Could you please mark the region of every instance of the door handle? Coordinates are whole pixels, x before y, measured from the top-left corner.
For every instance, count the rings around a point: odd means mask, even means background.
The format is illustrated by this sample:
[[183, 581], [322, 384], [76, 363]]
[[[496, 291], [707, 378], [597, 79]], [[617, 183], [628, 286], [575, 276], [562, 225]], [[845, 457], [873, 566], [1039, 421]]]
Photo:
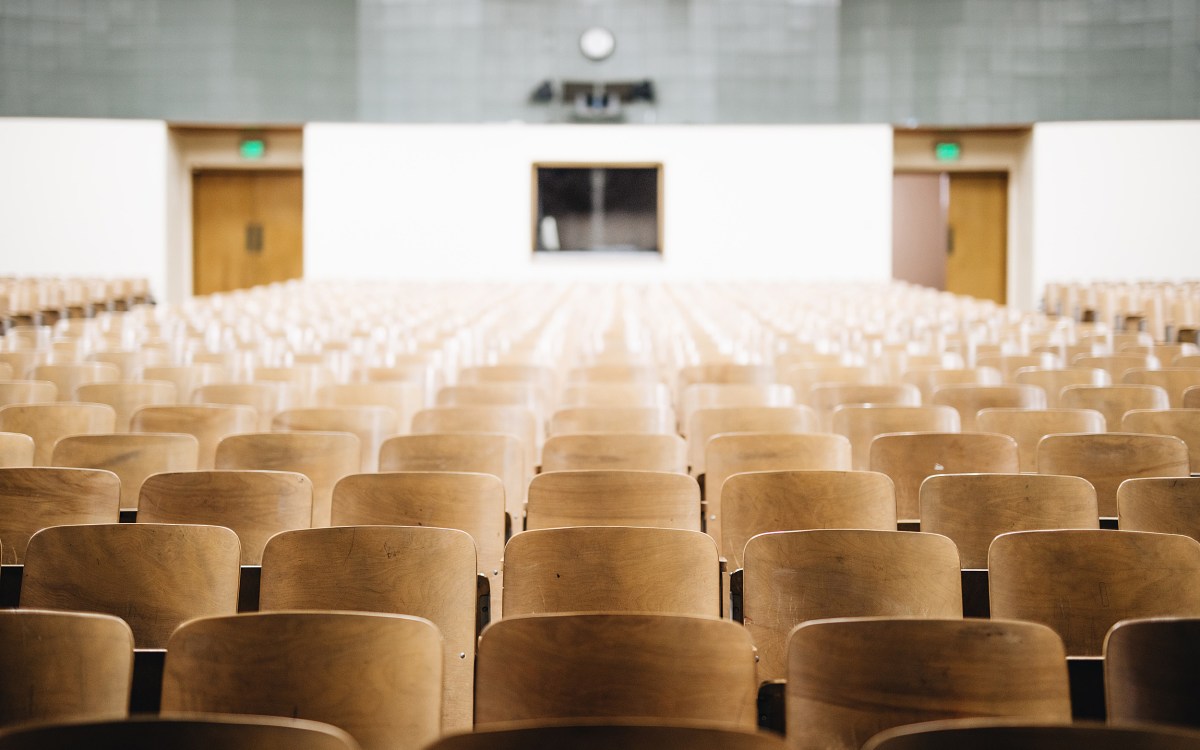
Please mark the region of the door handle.
[[260, 254], [263, 250], [263, 227], [261, 223], [255, 222], [250, 222], [246, 224], [245, 233], [245, 250], [249, 253]]

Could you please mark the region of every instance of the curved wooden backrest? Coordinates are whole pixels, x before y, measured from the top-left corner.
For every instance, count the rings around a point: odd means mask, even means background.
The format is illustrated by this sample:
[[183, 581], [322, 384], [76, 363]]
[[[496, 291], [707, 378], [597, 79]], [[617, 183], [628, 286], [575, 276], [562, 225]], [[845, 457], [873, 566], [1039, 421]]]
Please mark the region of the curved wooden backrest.
[[575, 407], [559, 409], [551, 415], [547, 435], [582, 433], [608, 433], [612, 432], [675, 435], [677, 430], [674, 410], [668, 407]]
[[33, 438], [23, 433], [13, 432], [0, 432], [0, 468], [23, 467], [29, 467], [33, 465], [35, 449]]
[[1047, 369], [1035, 368], [1022, 368], [1014, 374], [1013, 379], [1015, 383], [1040, 386], [1045, 392], [1047, 408], [1061, 408], [1061, 392], [1065, 387], [1074, 385], [1106, 386], [1112, 384], [1112, 379], [1106, 371], [1100, 368], [1082, 367], [1064, 367]]
[[961, 432], [960, 419], [957, 411], [951, 407], [943, 405], [932, 405], [909, 407], [901, 406], [846, 405], [835, 408], [833, 416], [833, 432], [845, 436], [851, 444], [851, 468], [858, 470], [869, 470], [871, 443], [879, 435], [890, 433], [917, 432]]
[[326, 385], [318, 389], [316, 397], [317, 405], [329, 407], [358, 406], [379, 406], [389, 408], [396, 412], [397, 416], [395, 434], [409, 434], [413, 415], [424, 406], [424, 392], [419, 384], [400, 381], [382, 381], [365, 383], [339, 383]]
[[544, 406], [542, 392], [537, 384], [525, 382], [486, 382], [442, 387], [437, 393], [436, 402], [437, 406], [520, 406], [530, 409], [537, 415], [542, 415]]
[[1093, 530], [1018, 531], [998, 536], [989, 549], [989, 592], [992, 617], [1024, 619], [1043, 623], [1058, 631], [1071, 655], [1099, 655], [1107, 629], [1122, 619], [1162, 616], [1200, 616], [1200, 542], [1184, 536], [1131, 531]]
[[57, 401], [58, 388], [53, 382], [44, 380], [15, 380], [0, 381], [0, 405], [46, 403]]
[[710, 727], [701, 721], [691, 725], [673, 721], [641, 724], [628, 722], [570, 723], [531, 722], [531, 726], [492, 729], [443, 737], [427, 750], [559, 750], [566, 747], [575, 750], [609, 750], [614, 747], [629, 750], [661, 750], [665, 748], [686, 748], [690, 750], [783, 750], [786, 746], [780, 737], [771, 733]]
[[[879, 381], [876, 368], [856, 365], [844, 365], [831, 362], [826, 364], [802, 363], [785, 364], [782, 355], [777, 361], [778, 378], [780, 382], [791, 386], [795, 393], [797, 403], [805, 404], [809, 403], [812, 388], [819, 383], [867, 384]], [[832, 355], [835, 359], [840, 360], [840, 355]]]
[[945, 537], [929, 533], [851, 529], [770, 532], [753, 537], [745, 546], [744, 573], [744, 623], [760, 652], [759, 675], [762, 680], [786, 678], [787, 635], [801, 622], [832, 617], [901, 616], [946, 618], [963, 616], [959, 558], [954, 543]]
[[1075, 366], [1100, 368], [1108, 372], [1114, 383], [1120, 383], [1125, 372], [1131, 369], [1158, 368], [1161, 364], [1154, 355], [1144, 354], [1123, 353], [1119, 354], [1093, 355], [1077, 355], [1071, 358], [1071, 364]]
[[192, 471], [197, 468], [199, 445], [194, 435], [180, 433], [125, 433], [101, 435], [77, 435], [64, 437], [56, 443], [50, 462], [55, 466], [109, 470], [120, 478], [121, 508], [136, 509], [142, 484], [150, 476], [159, 472], [180, 471]]
[[1060, 366], [1060, 358], [1056, 355], [1045, 351], [1024, 355], [985, 355], [977, 356], [975, 362], [978, 367], [990, 367], [999, 371], [1005, 382], [1010, 383], [1015, 382], [1015, 376], [1018, 371], [1025, 369], [1050, 369]]
[[978, 413], [976, 426], [979, 431], [1004, 434], [1014, 438], [1018, 447], [1020, 472], [1037, 472], [1037, 445], [1043, 436], [1058, 433], [1102, 433], [1107, 430], [1103, 414], [1093, 409], [1075, 409], [1055, 408], [1051, 409], [985, 408]]
[[418, 411], [412, 419], [412, 434], [493, 433], [509, 434], [518, 438], [522, 444], [527, 478], [533, 476], [539, 461], [539, 448], [542, 442], [541, 434], [534, 411], [525, 406], [513, 405], [506, 406], [492, 405], [464, 405], [460, 406], [442, 406]]
[[128, 625], [118, 618], [105, 615], [24, 610], [0, 610], [0, 675], [0, 727], [31, 721], [95, 720], [125, 717], [128, 713], [133, 664], [133, 636]]
[[697, 482], [689, 476], [676, 473], [614, 470], [594, 471], [551, 472], [537, 475], [530, 483], [526, 529], [537, 529], [573, 526], [642, 526], [700, 531], [700, 491]]
[[1120, 483], [1127, 479], [1145, 477], [1185, 477], [1189, 475], [1188, 449], [1183, 441], [1173, 436], [1123, 433], [1048, 435], [1038, 443], [1038, 473], [1081, 476], [1095, 486], [1100, 516], [1116, 516], [1116, 492]]
[[937, 367], [911, 367], [902, 376], [902, 382], [914, 385], [920, 390], [922, 403], [930, 403], [936, 389], [945, 386], [958, 384], [981, 385], [1000, 385], [1003, 381], [1002, 372], [992, 367], [955, 368]]
[[203, 524], [223, 526], [234, 531], [240, 542], [240, 565], [261, 565], [263, 548], [272, 536], [282, 531], [310, 528], [312, 513], [312, 483], [305, 475], [295, 472], [243, 470], [204, 470], [196, 471], [161, 473], [147, 478], [142, 485], [137, 518], [137, 523]]
[[397, 436], [386, 440], [380, 450], [380, 472], [467, 472], [491, 474], [499, 478], [504, 485], [505, 507], [518, 531], [522, 523], [527, 488], [525, 451], [521, 440], [512, 435], [481, 433], [440, 433], [432, 434]]
[[252, 432], [257, 428], [258, 416], [252, 407], [241, 405], [200, 404], [145, 407], [134, 413], [130, 423], [130, 431], [136, 433], [184, 433], [193, 435], [199, 443], [197, 468], [203, 470], [214, 468], [217, 444], [227, 436]]
[[788, 642], [787, 709], [788, 743], [791, 748], [835, 748], [857, 750], [868, 739], [883, 729], [943, 718], [1019, 716], [1028, 721], [1071, 721], [1070, 693], [1063, 643], [1051, 629], [1033, 623], [968, 619], [938, 620], [870, 618], [826, 620], [806, 623], [795, 629]]
[[543, 449], [542, 468], [544, 472], [579, 470], [636, 470], [687, 473], [686, 444], [680, 436], [630, 433], [589, 434], [559, 435], [548, 439]]
[[[46, 353], [30, 348], [20, 348], [10, 351], [0, 351], [0, 363], [9, 365], [12, 371], [11, 378], [20, 380], [29, 378], [34, 367], [38, 364], [43, 363], [46, 359]], [[14, 332], [10, 330], [6, 337], [10, 344]]]
[[1104, 680], [1107, 715], [1109, 723], [1149, 723], [1185, 725], [1200, 729], [1200, 718], [1195, 709], [1197, 696], [1200, 692], [1200, 617], [1128, 620], [1117, 623], [1108, 633], [1104, 645]]
[[897, 516], [903, 520], [920, 518], [919, 495], [921, 483], [928, 477], [938, 474], [973, 473], [1017, 473], [1020, 469], [1017, 442], [1008, 435], [976, 432], [909, 432], [878, 435], [870, 445], [870, 469], [889, 475], [895, 485]]
[[681, 390], [693, 384], [770, 384], [774, 382], [774, 369], [768, 366], [749, 364], [738, 364], [726, 362], [709, 362], [681, 367], [677, 374], [677, 380]]
[[540, 365], [521, 363], [505, 363], [499, 364], [469, 366], [461, 369], [458, 374], [458, 382], [465, 384], [504, 382], [518, 382], [531, 383], [547, 390], [553, 389], [557, 380], [555, 372], [552, 368]]
[[821, 431], [830, 431], [832, 424], [832, 412], [838, 406], [852, 404], [866, 404], [916, 406], [921, 405], [921, 393], [915, 385], [904, 383], [870, 384], [846, 383], [817, 383], [811, 387], [808, 403], [818, 415]]
[[1125, 480], [1118, 488], [1116, 498], [1119, 526], [1123, 530], [1181, 534], [1200, 541], [1200, 477], [1148, 477]]
[[21, 564], [24, 560], [26, 547], [31, 536], [42, 529], [52, 526], [118, 522], [120, 503], [120, 480], [112, 472], [100, 470], [48, 467], [0, 468], [0, 538], [3, 542], [2, 561], [6, 564]]
[[138, 648], [162, 648], [175, 627], [191, 618], [217, 614], [231, 614], [236, 611], [240, 575], [238, 538], [231, 530], [214, 526], [139, 524], [104, 524], [53, 527], [40, 530], [28, 541], [20, 603], [23, 608], [93, 611], [119, 616], [131, 626]]
[[1185, 390], [1182, 399], [1181, 404], [1183, 408], [1200, 408], [1200, 386], [1191, 386]]
[[165, 381], [173, 382], [176, 386], [176, 393], [180, 403], [190, 403], [195, 389], [203, 385], [228, 381], [229, 375], [225, 367], [215, 364], [196, 363], [187, 365], [168, 365], [143, 367], [142, 378], [146, 380]]
[[506, 546], [504, 558], [505, 579], [504, 616], [566, 612], [643, 612], [720, 617], [720, 566], [714, 541], [702, 532], [674, 529], [630, 527], [575, 527], [535, 530], [514, 536]]
[[756, 681], [753, 644], [742, 625], [721, 619], [654, 614], [587, 613], [519, 616], [491, 623], [480, 639], [477, 663], [475, 720], [478, 727], [508, 721], [606, 718], [707, 721], [713, 726], [749, 729], [756, 728]]
[[209, 383], [197, 387], [192, 393], [192, 404], [244, 405], [253, 408], [257, 416], [257, 429], [261, 431], [270, 430], [274, 415], [291, 407], [294, 399], [290, 386], [285, 382], [262, 382]]
[[560, 407], [582, 407], [629, 408], [633, 407], [656, 408], [670, 407], [672, 402], [666, 384], [655, 382], [632, 383], [590, 382], [569, 385], [565, 388], [559, 402]]
[[737, 407], [699, 409], [693, 412], [688, 427], [688, 459], [692, 475], [697, 476], [706, 473], [705, 453], [708, 441], [715, 435], [726, 433], [755, 432], [788, 433], [811, 433], [819, 431], [817, 414], [809, 407], [802, 405], [789, 406]]
[[192, 620], [175, 631], [168, 643], [163, 677], [162, 712], [165, 716], [190, 711], [284, 716], [326, 722], [347, 731], [366, 750], [419, 750], [439, 735], [442, 689], [442, 642], [436, 627], [426, 620], [402, 615], [296, 611], [248, 614]]
[[987, 568], [988, 550], [993, 539], [1000, 534], [1015, 531], [1043, 529], [1099, 529], [1099, 516], [1094, 488], [1081, 477], [1008, 473], [968, 474], [931, 475], [920, 486], [921, 530], [949, 537], [957, 546], [962, 567], [972, 569]]
[[341, 478], [358, 472], [361, 461], [361, 452], [358, 438], [353, 433], [304, 431], [298, 432], [254, 433], [228, 436], [218, 444], [215, 463], [216, 469], [253, 469], [297, 472], [306, 475], [312, 483], [313, 500], [311, 525], [315, 528], [329, 525], [332, 493], [333, 487]]
[[699, 409], [745, 407], [774, 407], [795, 405], [795, 395], [791, 386], [771, 383], [754, 384], [744, 383], [698, 383], [682, 389], [679, 417], [683, 435], [687, 438], [692, 414]]
[[54, 382], [60, 401], [71, 401], [75, 399], [76, 388], [84, 384], [117, 381], [120, 377], [120, 370], [116, 365], [102, 362], [72, 362], [68, 363], [46, 364], [35, 366], [31, 372], [31, 379]]
[[5, 381], [12, 380], [14, 376], [14, 369], [10, 362], [0, 362], [0, 381]]
[[1063, 407], [1072, 408], [1085, 408], [1097, 410], [1103, 414], [1109, 430], [1115, 432], [1120, 430], [1124, 415], [1129, 411], [1139, 409], [1169, 409], [1169, 402], [1165, 390], [1158, 386], [1148, 385], [1125, 385], [1106, 386], [1067, 386], [1062, 390], [1060, 402]]
[[1200, 385], [1200, 367], [1169, 367], [1158, 369], [1135, 368], [1125, 372], [1120, 382], [1127, 384], [1153, 385], [1161, 387], [1166, 391], [1171, 409], [1182, 407], [1183, 395], [1187, 388]]
[[998, 385], [980, 385], [958, 384], [938, 387], [934, 391], [931, 402], [950, 406], [958, 410], [962, 431], [971, 431], [980, 429], [977, 425], [977, 415], [980, 410], [990, 408], [1046, 409], [1045, 391], [1039, 386], [1018, 384]]
[[1171, 435], [1183, 440], [1188, 448], [1190, 468], [1200, 472], [1200, 408], [1174, 408], [1165, 410], [1133, 410], [1126, 412], [1121, 424], [1121, 430], [1125, 432]]
[[879, 472], [833, 471], [760, 471], [734, 474], [725, 481], [722, 491], [722, 543], [731, 571], [743, 567], [743, 552], [748, 541], [756, 535], [776, 531], [840, 528], [895, 530], [897, 522], [894, 485], [890, 478]]
[[654, 366], [646, 364], [626, 363], [598, 363], [592, 365], [577, 367], [567, 371], [566, 383], [660, 383], [659, 371]]
[[35, 467], [51, 465], [53, 449], [59, 439], [71, 435], [112, 433], [115, 425], [115, 413], [112, 407], [102, 404], [60, 402], [22, 405], [11, 405], [0, 408], [0, 431], [22, 433], [30, 436], [35, 443], [34, 462]]
[[345, 732], [331, 725], [303, 720], [256, 716], [246, 717], [213, 714], [174, 718], [140, 715], [121, 721], [36, 725], [0, 735], [0, 750], [74, 750], [83, 746], [96, 750], [158, 750], [165, 747], [174, 750], [207, 750], [220, 747], [224, 750], [264, 750], [270, 748], [287, 748], [291, 750], [359, 750], [359, 745]]
[[398, 414], [391, 408], [375, 406], [345, 406], [341, 407], [315, 407], [285, 410], [275, 415], [270, 429], [277, 431], [350, 432], [358, 438], [361, 452], [361, 472], [372, 472], [377, 470], [379, 449], [384, 439], [398, 433]]
[[139, 409], [146, 406], [165, 405], [179, 403], [176, 394], [176, 386], [168, 381], [148, 381], [118, 381], [80, 385], [76, 389], [76, 400], [84, 402], [103, 403], [113, 407], [115, 414], [115, 433], [128, 433], [132, 415]]
[[272, 367], [255, 367], [253, 373], [254, 382], [279, 383], [286, 385], [291, 400], [285, 408], [302, 407], [314, 406], [318, 390], [325, 385], [334, 382], [334, 375], [328, 368], [317, 364], [294, 364], [290, 366]]
[[986, 748], [992, 750], [1200, 750], [1200, 733], [1179, 728], [1163, 726], [1122, 727], [1093, 723], [1038, 723], [1027, 720], [1012, 720], [1002, 723], [997, 720], [948, 720], [899, 727], [879, 734], [864, 745], [863, 750], [957, 750], [961, 748]]
[[284, 532], [270, 539], [263, 554], [259, 610], [352, 610], [412, 615], [430, 620], [442, 634], [444, 693], [441, 710], [443, 729], [469, 730], [472, 725], [476, 622], [476, 548], [470, 536], [461, 530], [441, 528], [387, 526], [352, 526]]

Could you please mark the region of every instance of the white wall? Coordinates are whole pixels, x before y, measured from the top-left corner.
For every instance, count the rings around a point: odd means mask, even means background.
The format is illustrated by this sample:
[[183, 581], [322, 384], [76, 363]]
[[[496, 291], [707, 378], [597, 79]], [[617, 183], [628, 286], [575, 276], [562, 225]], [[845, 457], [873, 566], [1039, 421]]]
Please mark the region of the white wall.
[[[627, 274], [680, 277], [745, 277], [878, 280], [890, 278], [892, 139], [888, 126], [657, 126], [417, 125], [310, 124], [305, 130], [305, 260], [307, 278], [491, 277]], [[615, 260], [531, 256], [531, 163], [541, 161], [663, 162], [664, 166], [664, 252], [662, 262], [646, 258]]]
[[1034, 287], [1040, 297], [1047, 282], [1073, 280], [1200, 279], [1200, 121], [1181, 122], [1061, 123], [1035, 125], [1033, 132], [1033, 199]]
[[0, 123], [0, 273], [13, 275], [138, 276], [149, 278], [152, 292], [161, 298], [166, 287], [166, 213], [167, 129], [163, 122], [1, 118]]

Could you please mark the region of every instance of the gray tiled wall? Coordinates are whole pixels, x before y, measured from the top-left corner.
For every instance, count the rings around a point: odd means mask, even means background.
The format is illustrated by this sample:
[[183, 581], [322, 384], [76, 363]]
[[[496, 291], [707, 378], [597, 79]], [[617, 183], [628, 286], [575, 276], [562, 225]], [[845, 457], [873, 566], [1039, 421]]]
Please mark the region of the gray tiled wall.
[[[653, 80], [658, 103], [627, 110], [630, 122], [885, 122], [927, 125], [996, 124], [1069, 119], [1200, 118], [1200, 3], [1195, 0], [244, 0], [0, 0], [0, 115], [148, 117], [190, 122], [259, 123], [340, 120], [435, 122], [558, 121], [570, 118], [570, 108], [530, 103], [530, 94], [542, 80]], [[615, 56], [598, 64], [578, 54], [577, 35], [591, 24], [611, 27], [619, 41]]]

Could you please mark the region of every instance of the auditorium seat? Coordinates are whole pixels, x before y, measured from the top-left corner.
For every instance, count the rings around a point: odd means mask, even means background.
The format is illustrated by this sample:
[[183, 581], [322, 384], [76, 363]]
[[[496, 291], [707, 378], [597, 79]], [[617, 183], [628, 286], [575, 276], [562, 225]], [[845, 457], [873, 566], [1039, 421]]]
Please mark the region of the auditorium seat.
[[601, 382], [571, 384], [566, 386], [558, 403], [559, 408], [580, 407], [647, 407], [670, 408], [671, 402], [670, 393], [664, 384], [656, 382], [623, 383]]
[[578, 470], [636, 470], [687, 473], [686, 444], [678, 435], [652, 435], [632, 433], [608, 433], [604, 434], [584, 434], [560, 435], [549, 438], [543, 448], [542, 472]]
[[289, 366], [271, 367], [255, 367], [253, 371], [254, 382], [283, 384], [289, 400], [279, 405], [279, 411], [291, 408], [302, 408], [314, 406], [319, 389], [334, 382], [334, 374], [323, 366], [299, 364]]
[[699, 476], [706, 473], [705, 456], [708, 440], [716, 435], [724, 433], [759, 432], [782, 433], [810, 433], [819, 431], [816, 413], [810, 407], [803, 405], [786, 406], [703, 408], [693, 412], [687, 429], [688, 460], [692, 476]]
[[274, 415], [291, 407], [294, 400], [290, 384], [281, 382], [230, 382], [226, 383], [211, 383], [199, 386], [193, 392], [191, 400], [194, 405], [241, 405], [253, 408], [257, 416], [257, 431], [270, 431]]
[[528, 488], [529, 500], [526, 528], [530, 530], [574, 526], [639, 526], [700, 531], [700, 490], [696, 480], [684, 474], [661, 472], [606, 470], [552, 472], [540, 474], [531, 481]]
[[847, 385], [854, 384], [872, 384], [880, 382], [880, 378], [875, 368], [859, 365], [827, 364], [806, 364], [776, 365], [780, 368], [778, 382], [793, 387], [797, 404], [809, 404], [813, 387], [822, 383]]
[[1127, 479], [1143, 477], [1189, 477], [1188, 448], [1181, 439], [1172, 436], [1109, 432], [1104, 434], [1066, 434], [1048, 435], [1038, 443], [1038, 473], [1079, 476], [1089, 481], [1096, 489], [1099, 510], [1102, 517], [1116, 516], [1116, 492], [1120, 483]]
[[0, 407], [9, 405], [24, 404], [50, 403], [57, 400], [58, 392], [57, 386], [52, 382], [44, 380], [6, 380], [0, 382]]
[[999, 370], [989, 367], [956, 368], [934, 367], [918, 367], [907, 370], [902, 376], [902, 381], [916, 386], [920, 391], [922, 404], [929, 404], [937, 388], [945, 386], [961, 384], [970, 385], [1001, 385], [1004, 380]]
[[51, 464], [54, 446], [60, 438], [72, 435], [113, 433], [115, 425], [115, 413], [112, 407], [102, 404], [60, 402], [13, 405], [0, 407], [0, 431], [24, 433], [33, 438], [35, 449], [33, 462], [35, 466], [47, 466]]
[[463, 433], [502, 433], [512, 435], [520, 440], [525, 461], [525, 482], [533, 476], [540, 461], [540, 451], [544, 440], [535, 411], [526, 405], [458, 405], [454, 406], [440, 406], [419, 411], [413, 416], [411, 433], [415, 435]]
[[1132, 369], [1159, 368], [1160, 364], [1157, 358], [1151, 355], [1124, 353], [1091, 356], [1083, 355], [1074, 356], [1071, 360], [1070, 365], [1078, 367], [1092, 367], [1106, 370], [1114, 384], [1122, 383], [1125, 372]]
[[94, 750], [158, 750], [163, 747], [178, 750], [206, 750], [217, 747], [227, 750], [263, 750], [267, 748], [287, 748], [291, 750], [360, 750], [358, 745], [346, 732], [327, 724], [296, 719], [257, 716], [207, 715], [194, 714], [186, 717], [167, 717], [139, 715], [120, 721], [99, 721], [41, 724], [24, 727], [0, 735], [0, 750], [69, 750], [85, 746]]
[[39, 530], [53, 526], [118, 523], [120, 502], [120, 481], [112, 472], [99, 470], [49, 467], [0, 468], [0, 538], [3, 542], [3, 561], [6, 565], [23, 563], [28, 540]]
[[659, 372], [651, 365], [632, 363], [607, 363], [575, 367], [569, 370], [566, 377], [566, 384], [587, 383], [615, 383], [656, 384], [660, 382]]
[[33, 466], [34, 457], [34, 443], [32, 437], [23, 433], [13, 432], [0, 432], [0, 468], [25, 467]]
[[1037, 445], [1045, 435], [1060, 433], [1102, 433], [1107, 430], [1103, 414], [1093, 409], [1071, 409], [1059, 408], [1037, 409], [1007, 408], [986, 408], [978, 413], [976, 427], [981, 431], [1008, 435], [1016, 441], [1018, 447], [1020, 472], [1037, 472]]
[[870, 467], [870, 453], [872, 441], [879, 435], [890, 433], [913, 432], [961, 432], [960, 419], [957, 411], [951, 407], [942, 405], [906, 406], [845, 405], [836, 408], [833, 417], [833, 431], [848, 438], [851, 448], [851, 469], [867, 471]]
[[1041, 386], [1045, 392], [1047, 408], [1058, 408], [1062, 406], [1061, 395], [1064, 388], [1074, 385], [1105, 386], [1112, 384], [1112, 379], [1105, 370], [1098, 368], [1076, 367], [1066, 367], [1053, 369], [1023, 368], [1014, 373], [1013, 380], [1019, 384]]
[[258, 418], [254, 408], [242, 405], [202, 404], [198, 405], [179, 405], [144, 407], [135, 412], [130, 422], [130, 432], [135, 433], [181, 433], [193, 435], [199, 443], [197, 468], [203, 471], [214, 468], [217, 447], [221, 440], [231, 435], [253, 432], [257, 428]]
[[125, 433], [121, 434], [76, 435], [63, 437], [56, 443], [51, 460], [53, 466], [108, 470], [117, 475], [120, 480], [122, 510], [136, 510], [142, 484], [151, 475], [161, 472], [193, 471], [197, 469], [198, 455], [198, 442], [194, 436], [180, 433]]
[[701, 409], [740, 407], [768, 407], [791, 406], [795, 404], [794, 392], [790, 386], [777, 384], [753, 383], [696, 383], [688, 386], [681, 391], [679, 415], [681, 432], [686, 438], [692, 414]]
[[1190, 468], [1195, 472], [1200, 470], [1200, 408], [1185, 409], [1180, 407], [1162, 410], [1133, 410], [1126, 412], [1122, 422], [1121, 429], [1126, 432], [1166, 435], [1172, 435], [1184, 441], [1188, 447]]
[[77, 387], [75, 393], [76, 401], [107, 404], [112, 407], [115, 413], [115, 433], [128, 433], [132, 415], [139, 409], [148, 406], [178, 404], [175, 385], [168, 381], [112, 381], [113, 382], [83, 384]]
[[992, 720], [951, 720], [908, 725], [880, 733], [863, 746], [863, 750], [959, 750], [963, 748], [985, 748], [992, 750], [1200, 750], [1200, 733], [1164, 726], [1111, 726], [1095, 723], [1049, 723], [1015, 719], [1003, 722]]
[[1119, 430], [1126, 412], [1137, 409], [1166, 409], [1170, 406], [1166, 391], [1159, 386], [1147, 385], [1122, 384], [1109, 386], [1067, 386], [1062, 390], [1060, 402], [1064, 408], [1086, 408], [1098, 410], [1104, 415], [1109, 430], [1114, 432]]
[[935, 388], [930, 403], [951, 406], [959, 412], [961, 429], [968, 432], [977, 430], [977, 415], [980, 410], [990, 408], [1007, 408], [1042, 409], [1046, 408], [1046, 399], [1044, 390], [1040, 386], [1015, 384], [1005, 385], [986, 385], [954, 384]]
[[1200, 541], [1200, 477], [1175, 478], [1165, 477], [1149, 477], [1125, 480], [1117, 489], [1117, 505], [1119, 526], [1122, 530], [1143, 531], [1185, 535]]
[[168, 381], [175, 384], [178, 403], [191, 403], [194, 390], [203, 385], [229, 381], [229, 375], [224, 367], [214, 364], [193, 363], [186, 365], [160, 365], [143, 367], [142, 379], [149, 381]]
[[1015, 383], [1015, 375], [1024, 368], [1049, 369], [1060, 367], [1061, 363], [1058, 357], [1052, 353], [1042, 352], [1027, 354], [982, 355], [977, 357], [975, 363], [977, 367], [989, 367], [1001, 373], [1003, 383]]
[[548, 436], [577, 433], [633, 433], [673, 435], [677, 434], [675, 413], [670, 407], [607, 407], [593, 406], [560, 408], [551, 415], [547, 431]]
[[120, 380], [120, 370], [116, 365], [100, 362], [69, 362], [71, 363], [47, 364], [35, 366], [30, 373], [30, 378], [34, 380], [50, 381], [56, 385], [59, 401], [75, 401], [76, 388], [83, 384], [110, 382]]
[[285, 410], [275, 415], [270, 426], [273, 431], [349, 432], [355, 435], [359, 441], [361, 457], [360, 471], [365, 472], [377, 471], [380, 446], [384, 440], [398, 433], [398, 414], [392, 409], [380, 406], [341, 406], [337, 407], [311, 407]]
[[818, 416], [819, 431], [828, 432], [832, 427], [832, 414], [835, 408], [842, 405], [861, 404], [904, 406], [919, 406], [921, 402], [921, 394], [915, 385], [904, 383], [872, 384], [818, 383], [810, 389], [808, 403]]
[[410, 432], [413, 415], [424, 406], [425, 400], [423, 391], [420, 385], [401, 381], [388, 382], [382, 381], [368, 383], [358, 382], [329, 384], [318, 389], [316, 396], [316, 405], [326, 407], [372, 406], [384, 407], [394, 410], [397, 416], [395, 434], [406, 434]]
[[1200, 728], [1200, 715], [1196, 710], [1196, 697], [1200, 692], [1200, 617], [1164, 618], [1132, 619], [1116, 623], [1108, 633], [1104, 643], [1104, 680], [1108, 721], [1112, 724], [1168, 724]]
[[509, 728], [483, 729], [474, 732], [444, 736], [426, 750], [559, 750], [566, 747], [575, 750], [661, 750], [665, 748], [686, 748], [690, 750], [783, 750], [786, 746], [782, 738], [772, 733], [739, 729], [714, 728], [702, 720], [690, 723], [675, 720], [668, 722], [609, 722], [539, 722], [535, 725]]

